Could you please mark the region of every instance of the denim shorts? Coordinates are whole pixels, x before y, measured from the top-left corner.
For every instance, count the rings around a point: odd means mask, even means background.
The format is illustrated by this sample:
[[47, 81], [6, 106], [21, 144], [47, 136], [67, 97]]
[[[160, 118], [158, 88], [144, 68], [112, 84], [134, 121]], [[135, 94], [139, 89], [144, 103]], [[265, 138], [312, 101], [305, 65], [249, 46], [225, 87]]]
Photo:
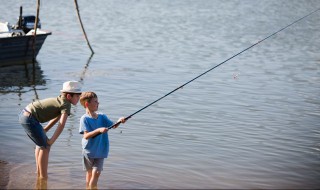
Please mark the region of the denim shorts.
[[90, 158], [85, 154], [83, 154], [83, 170], [88, 171], [92, 170], [93, 169], [98, 170], [96, 171], [101, 171], [103, 170], [104, 158]]
[[24, 113], [28, 111], [22, 110], [19, 115], [19, 121], [20, 123], [23, 127], [26, 133], [29, 137], [35, 144], [41, 148], [46, 148], [50, 145], [47, 144], [47, 139], [48, 139], [44, 130], [42, 126], [37, 119], [30, 114], [29, 116], [25, 116]]

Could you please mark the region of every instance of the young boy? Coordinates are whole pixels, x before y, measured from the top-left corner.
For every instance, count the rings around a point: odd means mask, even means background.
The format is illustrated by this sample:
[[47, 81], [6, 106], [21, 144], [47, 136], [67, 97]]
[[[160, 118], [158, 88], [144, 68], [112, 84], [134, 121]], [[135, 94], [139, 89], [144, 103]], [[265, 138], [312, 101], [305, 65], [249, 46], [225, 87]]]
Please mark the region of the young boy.
[[[80, 126], [79, 130], [80, 134], [83, 134], [82, 142], [83, 154], [83, 167], [86, 171], [86, 189], [96, 189], [97, 185], [98, 179], [103, 169], [104, 158], [107, 158], [109, 151], [108, 128], [114, 124], [105, 114], [97, 112], [99, 104], [97, 95], [93, 92], [83, 92], [80, 97], [80, 101], [81, 105], [85, 107], [86, 113], [80, 118]], [[122, 117], [117, 122], [124, 123], [126, 118]], [[113, 127], [117, 128], [120, 123]]]
[[[38, 100], [29, 104], [29, 105], [22, 110], [19, 116], [19, 120], [20, 124], [24, 127], [25, 131], [31, 140], [36, 144], [35, 155], [37, 170], [38, 177], [45, 180], [48, 176], [47, 172], [48, 166], [50, 146], [53, 145], [56, 140], [59, 136], [63, 130], [66, 123], [67, 119], [70, 114], [71, 104], [76, 105], [78, 102], [81, 94], [80, 83], [76, 81], [68, 81], [63, 84], [63, 88], [60, 96], [53, 98], [49, 98], [41, 100]], [[50, 139], [48, 138], [46, 134], [58, 121], [58, 125], [54, 133]], [[44, 127], [40, 124], [45, 122], [49, 123]]]

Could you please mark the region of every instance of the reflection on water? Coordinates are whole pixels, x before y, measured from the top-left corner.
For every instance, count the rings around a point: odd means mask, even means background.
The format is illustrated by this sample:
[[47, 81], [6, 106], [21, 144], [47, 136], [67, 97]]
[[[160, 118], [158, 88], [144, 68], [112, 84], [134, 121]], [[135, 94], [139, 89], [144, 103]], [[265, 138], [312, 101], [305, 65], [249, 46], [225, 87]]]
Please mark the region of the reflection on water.
[[[46, 80], [44, 79], [43, 72], [38, 62], [33, 62], [35, 63], [24, 63], [11, 65], [9, 66], [1, 67], [0, 72], [0, 93], [18, 93], [19, 97], [23, 92], [29, 91], [29, 88], [34, 91], [35, 95], [35, 98], [38, 99], [37, 88], [37, 86], [42, 86], [46, 84]], [[44, 90], [43, 88], [40, 90]]]
[[47, 179], [43, 178], [39, 178], [39, 176], [36, 181], [36, 184], [35, 188], [36, 190], [40, 189], [38, 190], [43, 189], [47, 189], [47, 183], [48, 183]]
[[84, 67], [83, 72], [81, 74], [79, 82], [83, 84], [83, 83], [85, 76], [85, 75], [87, 71], [91, 60], [94, 54], [91, 54], [87, 61], [87, 62]]

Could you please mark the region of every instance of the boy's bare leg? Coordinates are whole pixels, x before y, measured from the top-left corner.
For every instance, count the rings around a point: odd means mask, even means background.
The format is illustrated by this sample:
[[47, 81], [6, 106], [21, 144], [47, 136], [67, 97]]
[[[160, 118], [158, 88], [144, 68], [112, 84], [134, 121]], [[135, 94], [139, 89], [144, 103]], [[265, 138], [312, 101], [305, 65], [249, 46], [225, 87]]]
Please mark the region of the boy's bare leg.
[[91, 189], [97, 189], [97, 185], [98, 179], [101, 173], [102, 172], [95, 170], [97, 169], [93, 169], [92, 172], [92, 176], [90, 181], [89, 186]]
[[86, 189], [90, 189], [90, 184], [89, 186], [92, 175], [92, 170], [90, 170], [86, 172]]

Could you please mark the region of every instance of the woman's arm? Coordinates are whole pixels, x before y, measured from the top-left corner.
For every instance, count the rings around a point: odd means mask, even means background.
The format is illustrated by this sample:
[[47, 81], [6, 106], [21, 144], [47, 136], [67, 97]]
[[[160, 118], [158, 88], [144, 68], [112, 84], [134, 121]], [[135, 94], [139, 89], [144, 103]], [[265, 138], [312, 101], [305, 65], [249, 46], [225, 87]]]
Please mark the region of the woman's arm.
[[44, 128], [45, 132], [47, 132], [56, 124], [59, 119], [60, 119], [61, 115], [59, 115], [59, 116], [49, 121], [48, 123]]
[[61, 115], [58, 125], [53, 135], [52, 135], [51, 139], [48, 140], [48, 144], [51, 145], [54, 143], [59, 136], [63, 130], [67, 119], [68, 118], [68, 114], [66, 113], [65, 113]]

